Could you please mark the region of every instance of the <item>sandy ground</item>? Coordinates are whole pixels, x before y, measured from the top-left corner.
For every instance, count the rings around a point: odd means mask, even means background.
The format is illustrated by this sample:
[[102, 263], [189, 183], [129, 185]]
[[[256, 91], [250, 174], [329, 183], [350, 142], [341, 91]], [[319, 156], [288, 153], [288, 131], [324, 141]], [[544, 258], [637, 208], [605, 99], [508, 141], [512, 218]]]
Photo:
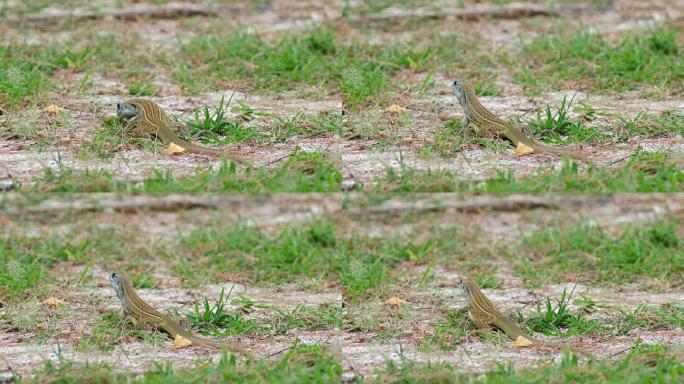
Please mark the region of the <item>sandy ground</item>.
[[[386, 106], [397, 104], [406, 110], [400, 118], [386, 114], [382, 106], [345, 115], [348, 133], [341, 136], [332, 134], [311, 138], [293, 137], [281, 143], [270, 140], [225, 146], [230, 150], [252, 159], [255, 165], [278, 166], [269, 163], [295, 150], [331, 152], [342, 155], [342, 170], [346, 179], [370, 185], [390, 167], [399, 170], [402, 164], [425, 170], [448, 169], [463, 180], [480, 180], [491, 177], [501, 170], [512, 170], [516, 176], [534, 174], [539, 168], [559, 168], [563, 159], [545, 155], [515, 157], [512, 147], [497, 152], [476, 146], [467, 146], [450, 158], [421, 158], [420, 150], [432, 141], [448, 119], [460, 119], [462, 112], [449, 87], [455, 73], [436, 73], [433, 77], [435, 85], [421, 94], [415, 91], [428, 74], [414, 73], [405, 76], [406, 88], [391, 94]], [[78, 152], [101, 127], [102, 119], [115, 114], [115, 104], [125, 98], [127, 88], [120, 78], [104, 73], [92, 73], [93, 88], [74, 93], [86, 74], [82, 72], [61, 71], [56, 74], [63, 85], [45, 96], [41, 106], [55, 104], [64, 109], [62, 118], [50, 117], [37, 107], [5, 116], [6, 124], [25, 122], [43, 127], [36, 138], [22, 139], [0, 136], [0, 180], [11, 179], [11, 183], [26, 185], [42, 177], [46, 168], [58, 170], [60, 165], [80, 170], [108, 170], [116, 179], [136, 181], [152, 176], [155, 170], [172, 170], [174, 175], [191, 174], [200, 167], [218, 166], [218, 159], [202, 155], [167, 156], [160, 149], [157, 154], [135, 146], [126, 146], [117, 150], [112, 159], [84, 158]], [[219, 26], [228, 30], [247, 26], [266, 38], [275, 38], [285, 32], [309, 27], [313, 24], [340, 24], [337, 1], [277, 1], [256, 9], [248, 3], [236, 2], [216, 7], [219, 16], [202, 23], [195, 19], [161, 19], [122, 21], [105, 18], [77, 24], [30, 24], [31, 34], [26, 34], [14, 24], [1, 24], [3, 41], [67, 41], [75, 35], [96, 29], [100, 32], [140, 39], [152, 49], [163, 49], [169, 45]], [[298, 113], [315, 114], [328, 111], [341, 114], [343, 106], [339, 95], [322, 93], [318, 90], [279, 93], [249, 92], [238, 87], [186, 97], [163, 69], [153, 81], [160, 96], [150, 97], [181, 122], [188, 120], [194, 111], [205, 105], [216, 105], [223, 96], [239, 101], [264, 114], [251, 122], [268, 134], [280, 120], [292, 119]], [[575, 98], [575, 102], [583, 101], [606, 114], [589, 123], [600, 127], [615, 126], [621, 118], [632, 119], [640, 113], [684, 112], [682, 95], [667, 95], [648, 99], [633, 92], [617, 95], [589, 94], [570, 85], [565, 91], [525, 97], [509, 73], [501, 73], [496, 82], [499, 96], [482, 97], [482, 103], [503, 118], [515, 116], [524, 121], [533, 118], [536, 108], [559, 105], [564, 96]], [[430, 28], [408, 27], [391, 22], [368, 34], [349, 26], [342, 28], [349, 37], [378, 43], [401, 40], [403, 35], [424, 36], [434, 28], [492, 42], [486, 49], [501, 49], [518, 42], [508, 37], [518, 34], [523, 40], [545, 33], [560, 22], [553, 18], [526, 18], [465, 21], [448, 17], [428, 24]], [[639, 3], [617, 0], [606, 7], [589, 7], [577, 16], [561, 20], [568, 25], [591, 25], [607, 36], [646, 29], [657, 23], [678, 23], [682, 18], [683, 1]], [[622, 143], [573, 145], [568, 148], [590, 155], [599, 165], [607, 165], [640, 147], [645, 151], [662, 151], [678, 154], [684, 153], [684, 137], [671, 136], [657, 139], [634, 137]], [[370, 139], [354, 134], [361, 130], [377, 131]], [[351, 3], [358, 9], [363, 9], [362, 4]]]
[[[684, 194], [625, 194], [601, 196], [539, 196], [517, 195], [497, 198], [489, 196], [428, 195], [388, 196], [379, 202], [363, 194], [261, 195], [183, 195], [149, 196], [86, 195], [48, 196], [42, 201], [27, 201], [23, 195], [9, 194], [0, 208], [4, 231], [31, 236], [73, 232], [83, 228], [109, 228], [122, 233], [137, 233], [150, 241], [175, 242], [180, 234], [220, 221], [227, 225], [247, 221], [272, 234], [285, 226], [318, 219], [337, 219], [341, 231], [363, 232], [375, 237], [400, 233], [427, 234], [436, 229], [455, 226], [491, 236], [492, 240], [514, 241], [514, 237], [557, 223], [584, 221], [600, 226], [604, 231], [616, 233], [627, 225], [673, 217], [684, 218]], [[504, 342], [488, 342], [473, 335], [461, 341], [453, 351], [425, 350], [419, 344], [443, 318], [445, 311], [462, 309], [465, 303], [457, 288], [464, 271], [438, 265], [432, 269], [433, 278], [416, 287], [415, 282], [425, 271], [426, 265], [407, 263], [397, 267], [406, 274], [397, 285], [390, 288], [388, 295], [399, 297], [405, 303], [400, 309], [386, 304], [381, 297], [346, 309], [342, 328], [329, 326], [315, 330], [293, 329], [282, 335], [264, 334], [231, 338], [263, 358], [296, 342], [330, 345], [338, 353], [348, 375], [370, 375], [391, 359], [400, 362], [400, 355], [421, 362], [448, 362], [463, 371], [481, 373], [496, 366], [497, 362], [515, 362], [516, 367], [530, 366], [563, 356], [560, 351], [544, 349], [517, 349]], [[217, 359], [217, 352], [203, 348], [173, 350], [169, 341], [152, 344], [131, 337], [121, 338], [112, 351], [82, 350], [78, 341], [91, 333], [102, 313], [120, 307], [107, 281], [108, 266], [97, 263], [88, 267], [94, 278], [76, 287], [73, 283], [87, 266], [60, 262], [50, 273], [58, 278], [43, 295], [56, 295], [65, 305], [57, 310], [45, 308], [38, 299], [10, 304], [0, 309], [0, 372], [10, 369], [15, 374], [26, 375], [43, 366], [45, 359], [56, 361], [58, 348], [63, 358], [83, 362], [106, 362], [124, 371], [141, 372], [161, 360], [172, 360], [175, 368], [190, 365], [200, 359]], [[159, 289], [139, 289], [140, 296], [158, 310], [191, 311], [193, 303], [205, 297], [217, 297], [222, 288], [253, 300], [255, 310], [244, 315], [248, 318], [269, 318], [276, 309], [291, 311], [299, 306], [342, 305], [342, 291], [317, 284], [257, 285], [236, 281], [188, 289], [159, 261], [154, 273]], [[559, 297], [564, 289], [587, 295], [599, 304], [589, 318], [606, 319], [616, 316], [618, 308], [626, 312], [643, 305], [684, 304], [683, 291], [668, 289], [647, 290], [637, 285], [595, 287], [571, 282], [529, 289], [503, 265], [495, 273], [503, 288], [484, 290], [490, 298], [508, 312], [519, 310], [527, 316], [534, 310], [534, 304], [546, 297]], [[656, 330], [636, 329], [624, 335], [605, 337], [576, 336], [566, 339], [575, 346], [587, 347], [595, 357], [611, 359], [638, 340], [684, 348], [684, 330], [670, 327]], [[25, 318], [39, 319], [35, 328], [23, 329], [20, 325]], [[374, 318], [369, 328], [358, 326]], [[536, 205], [521, 209], [523, 201]], [[570, 311], [579, 311], [577, 304], [571, 304]]]
[[[0, 196], [0, 232], [40, 237], [108, 227], [121, 233], [142, 233], [151, 241], [177, 241], [179, 236], [213, 223], [248, 223], [274, 235], [284, 226], [319, 219], [337, 219], [342, 230], [375, 236], [427, 234], [436, 228], [463, 227], [495, 240], [509, 240], [559, 222], [587, 221], [616, 234], [626, 225], [671, 217], [684, 221], [684, 195], [528, 196], [497, 197], [459, 194], [386, 196], [381, 204], [364, 194], [188, 195], [151, 196], [103, 194], [27, 196], [11, 193]], [[532, 366], [562, 357], [558, 350], [516, 349], [506, 343], [489, 342], [474, 336], [462, 340], [454, 351], [422, 350], [418, 342], [444, 318], [444, 311], [463, 309], [464, 301], [456, 289], [464, 271], [437, 265], [432, 271], [434, 278], [417, 288], [410, 279], [425, 272], [425, 265], [402, 264], [406, 277], [391, 292], [406, 303], [402, 308], [389, 307], [379, 299], [346, 310], [343, 327], [314, 330], [294, 329], [283, 335], [238, 336], [233, 339], [263, 358], [298, 341], [333, 345], [345, 367], [345, 376], [370, 375], [389, 359], [399, 361], [402, 356], [424, 362], [447, 362], [466, 372], [485, 372], [500, 362], [514, 362], [516, 367]], [[255, 159], [256, 165], [264, 165], [296, 149], [341, 154], [344, 177], [369, 185], [391, 167], [399, 170], [401, 162], [420, 169], [447, 169], [465, 180], [482, 180], [509, 168], [518, 176], [532, 174], [541, 167], [560, 167], [561, 160], [547, 155], [515, 157], [511, 148], [497, 152], [479, 147], [466, 147], [452, 158], [426, 160], [418, 156], [423, 145], [431, 142], [446, 120], [462, 117], [462, 111], [448, 88], [455, 73], [434, 73], [435, 86], [420, 94], [416, 90], [427, 74], [419, 73], [400, 74], [407, 86], [389, 94], [391, 99], [377, 109], [345, 115], [351, 133], [364, 129], [379, 132], [371, 138], [349, 134], [228, 145], [228, 149]], [[61, 84], [42, 97], [38, 106], [0, 116], [8, 125], [24, 121], [41, 128], [36, 138], [21, 139], [0, 134], [0, 190], [16, 184], [28, 185], [42, 177], [46, 167], [56, 170], [62, 165], [81, 170], [105, 169], [118, 179], [135, 181], [151, 176], [157, 170], [171, 170], [175, 176], [191, 174], [199, 167], [217, 166], [216, 158], [197, 155], [174, 157], [133, 146], [120, 147], [111, 159], [83, 158], [78, 152], [101, 128], [103, 118], [115, 115], [115, 104], [126, 97], [127, 85], [114, 74], [92, 73], [93, 87], [76, 92], [86, 73], [61, 70], [54, 75]], [[166, 341], [154, 344], [130, 337], [120, 340], [111, 351], [81, 350], [79, 340], [91, 333], [102, 313], [119, 307], [106, 278], [110, 265], [92, 265], [93, 279], [76, 287], [72, 285], [86, 266], [60, 263], [49, 274], [58, 280], [47, 287], [65, 303], [60, 310], [45, 309], [37, 298], [25, 303], [0, 304], [0, 381], [15, 374], [27, 375], [43, 367], [45, 360], [58, 361], [58, 351], [64, 358], [81, 362], [106, 362], [128, 372], [142, 372], [161, 360], [173, 361], [174, 367], [188, 366], [200, 359], [217, 359], [216, 351], [201, 348], [176, 350]], [[0, 42], [63, 42], [94, 31], [141, 39], [148, 49], [164, 49], [220, 26], [228, 30], [249, 29], [268, 39], [323, 23], [340, 24], [338, 0], [314, 1], [282, 0], [256, 8], [250, 1], [216, 5], [217, 18], [122, 20], [107, 18], [82, 22], [33, 23], [26, 27], [0, 21]], [[638, 2], [623, 0], [563, 17], [480, 20], [438, 19], [426, 30], [398, 22], [376, 27], [371, 35], [340, 23], [341, 34], [379, 44], [432, 34], [432, 29], [485, 39], [489, 51], [516, 44], [511, 35], [528, 41], [562, 23], [592, 26], [609, 39], [665, 22], [684, 26], [683, 0]], [[160, 96], [150, 97], [181, 122], [205, 105], [216, 105], [224, 95], [264, 113], [251, 122], [267, 130], [299, 113], [342, 112], [342, 98], [325, 90], [301, 90], [278, 93], [251, 92], [236, 86], [192, 96], [185, 96], [167, 73], [159, 73], [153, 82]], [[153, 272], [160, 289], [140, 289], [140, 295], [157, 309], [187, 311], [202, 297], [216, 297], [221, 288], [231, 288], [264, 307], [248, 314], [255, 318], [272, 317], [274, 309], [291, 310], [300, 305], [342, 304], [342, 292], [335, 287], [300, 284], [269, 286], [230, 282], [188, 289], [162, 264]], [[648, 99], [637, 93], [593, 94], [568, 86], [566, 90], [527, 97], [507, 72], [496, 78], [497, 96], [482, 97], [483, 104], [502, 117], [532, 118], [536, 108], [558, 105], [565, 95], [609, 114], [590, 122], [600, 126], [613, 126], [620, 118], [631, 119], [641, 113], [684, 112], [682, 95], [666, 94]], [[579, 284], [575, 289], [602, 304], [592, 316], [599, 319], [615, 315], [615, 306], [628, 311], [644, 304], [684, 303], [682, 290], [646, 290], [640, 286], [594, 287]], [[519, 309], [526, 315], [532, 311], [532, 304], [545, 297], [556, 297], [575, 283], [527, 289], [505, 264], [495, 271], [501, 287], [484, 291], [507, 310]], [[588, 347], [597, 357], [611, 359], [638, 340], [684, 347], [684, 329], [669, 328], [657, 330], [638, 330], [612, 338], [570, 337], [571, 343]], [[684, 138], [673, 136], [655, 139], [634, 137], [623, 143], [573, 145], [604, 165], [641, 147], [645, 150], [684, 154]], [[543, 199], [548, 205], [529, 209], [507, 208], [496, 200]], [[398, 103], [406, 112], [402, 118], [385, 115], [384, 106]], [[36, 329], [23, 329], [15, 324], [21, 316], [38, 319]], [[63, 117], [49, 116], [42, 108], [53, 103], [64, 109]], [[352, 325], [363, 322], [364, 316], [382, 320], [366, 330]], [[119, 1], [95, 1], [84, 8], [115, 6]], [[22, 1], [9, 0], [9, 12], [22, 9]], [[55, 6], [41, 12], [60, 11]], [[350, 2], [361, 9], [362, 1]]]

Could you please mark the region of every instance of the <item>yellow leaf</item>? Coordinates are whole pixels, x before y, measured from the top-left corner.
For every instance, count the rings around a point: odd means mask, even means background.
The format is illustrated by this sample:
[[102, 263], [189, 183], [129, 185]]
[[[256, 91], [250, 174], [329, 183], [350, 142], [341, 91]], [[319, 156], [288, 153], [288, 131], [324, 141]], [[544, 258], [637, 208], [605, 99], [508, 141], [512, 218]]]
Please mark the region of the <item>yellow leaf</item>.
[[168, 155], [172, 155], [179, 154], [186, 152], [186, 149], [174, 143], [170, 143], [166, 151], [167, 156]]
[[60, 107], [56, 105], [52, 104], [43, 108], [43, 111], [50, 114], [56, 115], [63, 112], [64, 110]]
[[391, 307], [398, 307], [402, 306], [405, 302], [399, 298], [395, 296], [392, 297], [385, 301], [385, 305], [386, 304]]
[[517, 338], [513, 343], [514, 346], [517, 347], [525, 347], [529, 346], [533, 344], [530, 340], [521, 335], [517, 337]]
[[47, 306], [52, 308], [56, 308], [64, 303], [63, 301], [58, 299], [55, 297], [50, 297], [44, 301], [43, 300], [43, 304], [47, 305]]
[[187, 339], [180, 335], [176, 335], [176, 336], [173, 342], [173, 348], [178, 349], [187, 347], [191, 345], [192, 343], [191, 341]]
[[393, 115], [399, 116], [405, 112], [405, 109], [400, 106], [396, 104], [393, 104], [386, 108], [385, 111], [390, 114]]
[[526, 145], [521, 142], [519, 142], [516, 148], [515, 153], [517, 156], [521, 156], [533, 153], [534, 149]]

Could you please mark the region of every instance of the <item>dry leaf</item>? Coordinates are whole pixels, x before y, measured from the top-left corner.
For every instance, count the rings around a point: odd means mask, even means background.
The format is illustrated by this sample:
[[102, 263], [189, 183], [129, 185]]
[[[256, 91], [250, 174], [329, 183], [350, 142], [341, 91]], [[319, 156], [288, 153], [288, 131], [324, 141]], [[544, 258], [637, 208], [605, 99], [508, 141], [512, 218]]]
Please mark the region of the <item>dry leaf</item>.
[[521, 335], [516, 338], [516, 339], [513, 343], [514, 346], [517, 347], [525, 347], [530, 346], [534, 343], [528, 339]]
[[192, 343], [191, 341], [178, 334], [175, 338], [173, 342], [173, 348], [178, 349], [187, 347], [191, 345]]
[[405, 109], [400, 106], [396, 104], [393, 104], [386, 108], [385, 111], [390, 114], [393, 115], [399, 116], [405, 112]]
[[64, 110], [60, 107], [56, 105], [52, 104], [43, 108], [43, 111], [50, 114], [56, 115], [63, 112]]
[[50, 297], [44, 301], [43, 300], [43, 304], [47, 305], [47, 306], [52, 308], [56, 308], [64, 303], [63, 301], [58, 299], [55, 297]]
[[166, 151], [167, 156], [168, 155], [172, 155], [179, 154], [186, 152], [186, 149], [174, 143], [170, 143]]
[[399, 298], [395, 296], [392, 297], [385, 301], [385, 304], [392, 307], [399, 307], [403, 305], [404, 303], [404, 301]]
[[521, 142], [519, 142], [516, 148], [515, 153], [517, 156], [521, 156], [533, 153], [534, 149], [526, 145]]

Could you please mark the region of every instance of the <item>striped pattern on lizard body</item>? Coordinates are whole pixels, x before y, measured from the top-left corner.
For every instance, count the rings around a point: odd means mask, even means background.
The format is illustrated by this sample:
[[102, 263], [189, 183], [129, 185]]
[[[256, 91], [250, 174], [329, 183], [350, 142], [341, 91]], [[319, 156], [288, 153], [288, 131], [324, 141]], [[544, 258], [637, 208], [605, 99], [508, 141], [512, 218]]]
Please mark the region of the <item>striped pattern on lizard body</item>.
[[580, 154], [550, 147], [539, 144], [530, 139], [518, 128], [511, 125], [494, 115], [481, 104], [476, 95], [474, 88], [467, 80], [461, 79], [456, 79], [452, 85], [452, 89], [464, 111], [465, 115], [465, 125], [472, 124], [483, 131], [487, 132], [491, 132], [497, 135], [502, 135], [508, 139], [516, 146], [521, 143], [531, 148], [536, 152], [541, 153], [548, 153], [562, 156], [565, 155], [574, 159], [587, 161], [586, 157]]
[[137, 294], [134, 289], [131, 279], [128, 275], [120, 271], [112, 272], [109, 279], [120, 301], [125, 314], [134, 318], [140, 327], [145, 328], [151, 326], [164, 330], [174, 338], [179, 335], [188, 340], [195, 346], [208, 346], [218, 348], [226, 348], [238, 352], [245, 352], [242, 348], [233, 344], [221, 342], [196, 336], [186, 330], [177, 322], [169, 318], [156, 310], [143, 301]]
[[532, 338], [525, 335], [517, 324], [507, 316], [500, 312], [495, 306], [483, 293], [475, 282], [469, 279], [460, 282], [460, 287], [463, 291], [467, 299], [467, 312], [469, 317], [478, 329], [487, 329], [495, 327], [501, 330], [512, 340], [516, 342], [524, 342], [523, 346], [526, 345], [533, 345], [557, 348], [561, 348], [565, 346], [575, 352], [586, 354], [585, 350], [571, 346], [547, 342]]
[[127, 126], [132, 127], [132, 132], [138, 136], [149, 137], [158, 137], [164, 144], [168, 145], [172, 143], [183, 148], [188, 152], [202, 154], [218, 156], [223, 156], [240, 163], [244, 162], [244, 159], [226, 152], [194, 144], [181, 139], [175, 133], [178, 129], [174, 125], [170, 119], [158, 104], [146, 99], [131, 99], [131, 100], [117, 104], [117, 116], [123, 120]]

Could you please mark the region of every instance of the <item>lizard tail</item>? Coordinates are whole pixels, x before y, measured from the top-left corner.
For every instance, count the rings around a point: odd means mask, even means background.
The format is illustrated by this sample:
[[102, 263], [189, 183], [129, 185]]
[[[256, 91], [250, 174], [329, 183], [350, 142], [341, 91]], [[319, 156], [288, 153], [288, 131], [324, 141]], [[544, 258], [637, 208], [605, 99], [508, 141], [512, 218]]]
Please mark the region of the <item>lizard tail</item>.
[[[587, 157], [578, 153], [576, 153], [539, 144], [523, 136], [519, 138], [518, 137], [518, 141], [528, 146], [538, 153], [548, 153], [560, 156], [567, 156], [573, 159], [583, 161], [589, 161]], [[517, 144], [517, 142], [513, 144]]]
[[[206, 338], [200, 337], [193, 334], [184, 330], [179, 328], [175, 333], [190, 341], [192, 346], [208, 346], [213, 347], [219, 349], [227, 349], [239, 353], [246, 354], [247, 352], [245, 349], [233, 343], [228, 343]], [[177, 335], [171, 335], [175, 337]]]
[[567, 156], [573, 159], [583, 161], [588, 161], [587, 157], [583, 155], [551, 147], [546, 146], [536, 143], [531, 142], [532, 145], [524, 143], [532, 148], [536, 151], [542, 153], [549, 153], [561, 156]]
[[541, 346], [553, 348], [562, 349], [566, 347], [572, 352], [584, 355], [588, 355], [588, 351], [585, 349], [576, 347], [571, 345], [555, 343], [546, 342], [535, 338], [528, 338], [535, 344]]
[[213, 347], [219, 349], [227, 349], [237, 353], [246, 354], [247, 352], [245, 349], [233, 343], [222, 342], [206, 338], [199, 337], [197, 336], [191, 335], [187, 339], [191, 341], [193, 345], [201, 345]]
[[528, 138], [519, 128], [513, 126], [509, 126], [501, 133], [506, 137], [516, 146], [520, 142], [531, 148], [538, 153], [548, 153], [560, 156], [567, 156], [573, 159], [587, 162], [588, 160], [586, 156], [579, 154], [539, 144]]
[[234, 155], [219, 150], [198, 145], [188, 142], [179, 138], [174, 132], [167, 128], [161, 128], [157, 130], [157, 135], [162, 141], [166, 145], [173, 143], [185, 149], [187, 152], [201, 154], [217, 156], [222, 156], [239, 163], [245, 163], [244, 159]]

